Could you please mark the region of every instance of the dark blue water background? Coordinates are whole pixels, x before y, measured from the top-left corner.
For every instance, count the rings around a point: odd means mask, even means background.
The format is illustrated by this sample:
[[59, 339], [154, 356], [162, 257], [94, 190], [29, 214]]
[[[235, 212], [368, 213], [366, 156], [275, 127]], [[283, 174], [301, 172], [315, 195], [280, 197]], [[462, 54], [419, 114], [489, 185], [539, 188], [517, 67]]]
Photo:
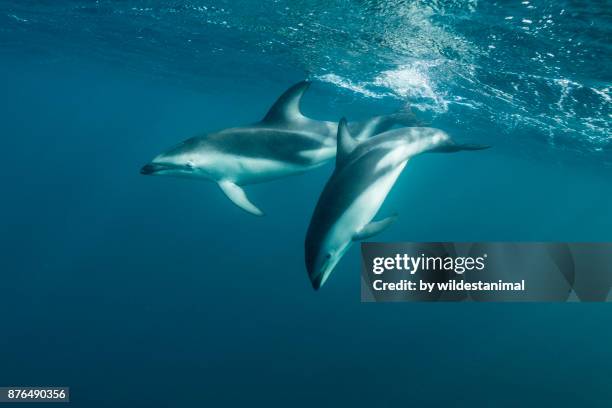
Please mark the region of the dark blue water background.
[[195, 134], [259, 120], [280, 92], [303, 77], [315, 81], [304, 100], [304, 112], [315, 118], [336, 120], [343, 115], [352, 120], [411, 107], [419, 117], [447, 131], [457, 140], [493, 144], [491, 151], [417, 157], [408, 165], [380, 213], [400, 212], [399, 221], [376, 239], [387, 241], [499, 240], [610, 241], [612, 237], [610, 46], [610, 2], [497, 2], [313, 1], [309, 2], [81, 1], [0, 1], [0, 134], [2, 138], [0, 221], [0, 385], [69, 385], [74, 406], [82, 407], [285, 406], [588, 406], [607, 407], [612, 396], [612, 333], [609, 307], [602, 304], [360, 304], [358, 247], [351, 248], [323, 290], [312, 291], [303, 264], [303, 239], [313, 206], [332, 167], [328, 165], [304, 175], [246, 188], [252, 200], [268, 214], [260, 219], [234, 207], [214, 185], [205, 182], [139, 176], [139, 167], [166, 147]]

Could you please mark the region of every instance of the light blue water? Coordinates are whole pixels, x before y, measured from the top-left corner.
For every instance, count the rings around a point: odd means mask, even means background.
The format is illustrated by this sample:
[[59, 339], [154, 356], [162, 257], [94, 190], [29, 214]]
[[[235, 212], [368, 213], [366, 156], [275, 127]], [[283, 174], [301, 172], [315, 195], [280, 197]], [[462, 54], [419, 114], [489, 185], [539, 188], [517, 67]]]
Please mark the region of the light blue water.
[[611, 241], [612, 235], [610, 60], [611, 14], [609, 2], [485, 2], [323, 1], [299, 2], [97, 1], [0, 1], [0, 134], [3, 140], [0, 209], [0, 310], [4, 311], [0, 336], [0, 385], [71, 385], [73, 406], [294, 406], [609, 406], [612, 358], [610, 308], [605, 305], [360, 304], [358, 247], [349, 251], [322, 291], [312, 292], [303, 264], [303, 239], [314, 204], [332, 166], [299, 176], [246, 188], [249, 196], [268, 216], [255, 218], [234, 207], [212, 183], [139, 175], [140, 166], [166, 147], [201, 132], [258, 121], [283, 89], [305, 77], [315, 81], [304, 100], [304, 112], [320, 119], [361, 119], [411, 106], [417, 115], [462, 141], [495, 145], [490, 151], [417, 157], [407, 167], [380, 213], [400, 212], [400, 220], [377, 239], [386, 241], [475, 240]]

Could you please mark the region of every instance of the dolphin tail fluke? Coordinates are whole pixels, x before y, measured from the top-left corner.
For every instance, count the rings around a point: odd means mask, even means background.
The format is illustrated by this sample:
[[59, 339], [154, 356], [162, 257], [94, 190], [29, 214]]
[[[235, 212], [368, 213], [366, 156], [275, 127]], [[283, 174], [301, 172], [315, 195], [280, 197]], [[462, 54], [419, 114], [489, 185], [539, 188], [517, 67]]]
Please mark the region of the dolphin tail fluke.
[[340, 167], [346, 159], [355, 148], [359, 142], [354, 138], [353, 138], [348, 128], [347, 120], [343, 117], [339, 122], [338, 127], [336, 142], [337, 142], [336, 163], [336, 167]]
[[451, 153], [461, 151], [465, 151], [484, 150], [493, 147], [489, 145], [477, 144], [463, 144], [449, 143], [451, 144], [442, 145], [430, 150], [430, 152], [437, 153]]
[[359, 130], [355, 138], [360, 141], [364, 140], [372, 136], [389, 130], [395, 126], [409, 127], [421, 125], [421, 122], [419, 121], [411, 110], [404, 110], [392, 114], [386, 115], [376, 116], [362, 123], [358, 124]]
[[386, 116], [388, 122], [390, 122], [392, 126], [397, 125], [405, 127], [422, 126], [423, 122], [417, 118], [413, 111], [408, 108], [407, 109], [396, 112], [392, 114]]
[[357, 241], [367, 239], [381, 232], [388, 227], [396, 220], [398, 216], [396, 213], [392, 215], [379, 221], [372, 222], [368, 224], [360, 231], [353, 237], [353, 241]]
[[286, 90], [276, 101], [269, 110], [262, 122], [275, 123], [281, 123], [292, 122], [304, 118], [300, 110], [300, 103], [303, 95], [310, 85], [310, 81], [304, 80]]
[[261, 216], [265, 214], [262, 211], [250, 202], [244, 191], [241, 187], [230, 181], [225, 180], [218, 183], [218, 184], [221, 189], [228, 198], [236, 205], [242, 209], [254, 215]]
[[457, 145], [456, 145], [458, 150], [468, 150], [466, 151], [475, 150], [483, 150], [488, 149], [492, 147], [491, 145], [475, 144], [459, 144]]

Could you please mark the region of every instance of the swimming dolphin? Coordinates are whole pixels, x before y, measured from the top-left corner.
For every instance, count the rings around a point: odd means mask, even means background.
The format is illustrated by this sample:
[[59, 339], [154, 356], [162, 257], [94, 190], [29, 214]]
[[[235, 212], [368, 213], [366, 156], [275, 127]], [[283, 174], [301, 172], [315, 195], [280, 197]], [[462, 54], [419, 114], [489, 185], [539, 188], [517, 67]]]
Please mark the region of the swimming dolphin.
[[379, 221], [371, 222], [409, 159], [417, 154], [425, 152], [453, 152], [463, 150], [478, 150], [490, 147], [479, 145], [456, 145], [445, 132], [439, 129], [423, 127], [400, 128], [387, 131], [360, 142], [351, 136], [345, 118], [338, 125], [336, 167], [320, 196], [309, 225], [305, 241], [305, 263], [312, 285], [315, 290], [323, 285], [352, 242], [369, 238], [383, 230], [395, 221], [398, 215], [392, 215]]
[[[232, 202], [249, 213], [263, 215], [262, 211], [250, 202], [241, 186], [263, 182], [299, 173], [318, 167], [335, 157], [336, 145], [337, 123], [314, 120], [303, 115], [300, 110], [300, 100], [311, 82], [303, 80], [285, 91], [272, 106], [263, 120], [252, 125], [227, 129], [217, 132], [191, 138], [159, 155], [141, 169], [141, 173], [147, 175], [164, 175], [206, 179], [215, 182]], [[351, 129], [360, 140], [389, 129], [397, 124], [407, 126], [417, 123], [411, 112], [402, 112], [394, 114], [375, 117], [365, 122], [350, 124]]]

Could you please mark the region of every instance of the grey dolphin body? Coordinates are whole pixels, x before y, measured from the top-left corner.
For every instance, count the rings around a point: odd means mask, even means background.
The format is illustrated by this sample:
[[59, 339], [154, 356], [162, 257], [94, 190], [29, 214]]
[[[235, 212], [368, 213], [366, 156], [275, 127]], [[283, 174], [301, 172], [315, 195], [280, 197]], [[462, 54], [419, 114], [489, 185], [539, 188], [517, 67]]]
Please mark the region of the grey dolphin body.
[[453, 152], [463, 150], [479, 150], [489, 147], [478, 145], [459, 145], [454, 143], [446, 133], [438, 129], [422, 127], [402, 128], [394, 129], [380, 134], [361, 142], [351, 137], [344, 118], [338, 127], [336, 167], [321, 194], [311, 219], [305, 241], [305, 262], [312, 285], [316, 289], [323, 285], [352, 242], [368, 238], [378, 233], [388, 226], [396, 219], [396, 214], [377, 222], [372, 221], [407, 162], [411, 157], [424, 152]]
[[[303, 115], [300, 111], [300, 101], [310, 83], [304, 80], [288, 89], [273, 105], [263, 120], [252, 125], [227, 129], [189, 139], [156, 157], [153, 161], [142, 168], [141, 173], [149, 175], [164, 175], [206, 179], [217, 183], [229, 199], [245, 211], [257, 215], [264, 214], [250, 202], [241, 186], [267, 181], [307, 171], [321, 165], [335, 157], [336, 145], [337, 123], [314, 120]], [[414, 124], [416, 120], [410, 112], [379, 116], [362, 123], [351, 124], [351, 130], [357, 134], [359, 139], [363, 139], [386, 130], [397, 124], [406, 126]]]

